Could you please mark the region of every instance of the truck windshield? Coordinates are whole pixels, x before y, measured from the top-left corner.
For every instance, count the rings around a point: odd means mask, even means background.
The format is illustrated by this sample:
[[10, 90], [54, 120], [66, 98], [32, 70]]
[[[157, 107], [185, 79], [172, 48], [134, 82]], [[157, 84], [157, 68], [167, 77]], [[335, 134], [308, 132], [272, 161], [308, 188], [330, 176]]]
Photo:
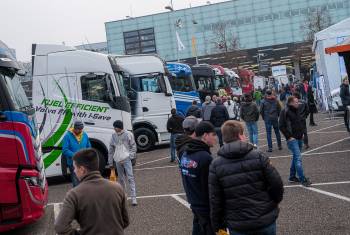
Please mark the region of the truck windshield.
[[20, 82], [20, 80], [19, 76], [15, 75], [14, 77], [10, 77], [9, 75], [3, 74], [5, 79], [4, 79], [6, 87], [11, 97], [13, 103], [16, 110], [21, 111], [27, 111], [27, 110], [32, 108], [32, 106], [26, 95], [24, 90]]
[[214, 82], [215, 90], [219, 89], [223, 89], [227, 87], [228, 87], [227, 81], [223, 75], [216, 75], [215, 78]]
[[200, 76], [196, 77], [196, 80], [198, 91], [210, 91], [212, 88], [212, 82], [210, 77], [209, 77]]
[[136, 75], [131, 77], [131, 85], [132, 89], [137, 90], [135, 91], [148, 92], [159, 93], [166, 92], [166, 89], [163, 76], [162, 74], [145, 74], [143, 75]]
[[193, 78], [190, 74], [190, 76], [171, 76], [170, 79], [170, 83], [173, 91], [187, 92], [194, 91], [195, 89], [194, 80], [193, 82]]

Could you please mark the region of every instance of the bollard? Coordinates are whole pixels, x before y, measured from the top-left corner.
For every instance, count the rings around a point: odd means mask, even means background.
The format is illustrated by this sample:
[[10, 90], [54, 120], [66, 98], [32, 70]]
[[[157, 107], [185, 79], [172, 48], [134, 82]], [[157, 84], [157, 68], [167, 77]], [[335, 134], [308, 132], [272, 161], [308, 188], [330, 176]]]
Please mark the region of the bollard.
[[113, 182], [117, 182], [117, 177], [115, 173], [115, 169], [116, 168], [112, 167], [109, 169], [111, 170], [109, 180]]

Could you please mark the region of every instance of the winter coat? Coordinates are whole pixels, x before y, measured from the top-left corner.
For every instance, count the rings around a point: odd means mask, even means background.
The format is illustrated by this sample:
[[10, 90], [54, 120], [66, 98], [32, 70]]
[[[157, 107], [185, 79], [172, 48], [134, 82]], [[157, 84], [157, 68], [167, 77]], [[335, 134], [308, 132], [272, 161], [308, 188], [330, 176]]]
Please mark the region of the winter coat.
[[259, 120], [259, 110], [256, 104], [252, 102], [242, 102], [241, 108], [240, 111], [240, 115], [241, 119], [245, 121], [246, 122], [255, 122]]
[[344, 108], [349, 105], [350, 105], [350, 94], [349, 85], [342, 84], [340, 87], [340, 95], [342, 103], [344, 107]]
[[83, 178], [78, 186], [72, 189], [67, 193], [61, 210], [55, 222], [55, 229], [57, 234], [77, 234], [75, 230], [72, 228], [71, 223], [75, 218], [79, 224], [81, 229], [78, 234], [93, 235], [99, 234], [112, 235], [124, 235], [124, 230], [129, 224], [129, 218], [127, 208], [127, 200], [123, 188], [117, 183], [111, 182], [103, 178], [98, 171], [92, 171]]
[[214, 109], [216, 105], [215, 103], [211, 101], [210, 103], [203, 103], [202, 110], [202, 115], [203, 121], [210, 121], [211, 111], [212, 113], [213, 107]]
[[[302, 118], [302, 119], [306, 120], [307, 118], [310, 113], [309, 107], [307, 103], [303, 100], [299, 100], [299, 112]], [[305, 127], [306, 129], [306, 126]]]
[[209, 192], [212, 224], [214, 231], [227, 227], [240, 231], [255, 230], [266, 227], [276, 221], [279, 213], [278, 203], [282, 201], [284, 188], [282, 180], [278, 172], [271, 164], [268, 158], [260, 152], [253, 149], [253, 145], [240, 141], [235, 141], [225, 144], [220, 149], [218, 153], [218, 158], [214, 159], [210, 167], [209, 176]]
[[207, 144], [200, 140], [196, 139], [193, 139], [188, 142], [184, 151], [181, 157], [179, 165], [180, 167], [183, 185], [186, 193], [187, 198], [192, 210], [199, 213], [209, 214], [209, 206], [208, 181], [209, 166], [212, 161], [212, 157], [210, 152], [210, 148]]
[[201, 118], [201, 108], [196, 105], [192, 105], [192, 107], [191, 105], [187, 111], [186, 116], [186, 117], [191, 116], [195, 116], [197, 118]]
[[230, 119], [233, 120], [237, 120], [239, 117], [239, 104], [233, 101], [226, 101], [224, 104], [228, 112], [229, 116]]
[[82, 137], [79, 143], [77, 139], [75, 136], [72, 132], [73, 131], [68, 131], [65, 136], [63, 140], [62, 150], [62, 154], [66, 159], [68, 167], [73, 165], [73, 161], [72, 159], [75, 153], [83, 149], [90, 148], [91, 148], [91, 144], [89, 140], [88, 135], [84, 132], [82, 133]]
[[187, 143], [189, 143], [192, 139], [191, 137], [185, 134], [184, 134], [177, 136], [177, 138], [175, 140], [175, 145], [178, 159], [181, 159], [181, 157], [183, 153], [185, 150]]
[[123, 132], [119, 133], [113, 133], [111, 138], [109, 147], [108, 156], [108, 164], [111, 165], [113, 164], [113, 158], [115, 151], [116, 146], [119, 144], [124, 144], [124, 145], [129, 152], [129, 158], [131, 159], [135, 159], [136, 157], [137, 148], [134, 136], [130, 131], [124, 130]]
[[210, 116], [210, 122], [216, 127], [221, 127], [224, 123], [226, 121], [230, 119], [228, 112], [226, 108], [223, 104], [219, 103], [217, 103], [215, 107], [213, 109]]
[[168, 132], [173, 134], [178, 133], [183, 133], [184, 131], [182, 125], [184, 118], [182, 116], [175, 114], [170, 117], [167, 122], [167, 128]]
[[287, 105], [287, 107], [281, 111], [280, 117], [279, 120], [279, 126], [280, 130], [283, 134], [287, 140], [293, 137], [294, 138], [299, 140], [302, 139], [305, 132], [305, 119], [301, 116], [300, 111], [300, 104], [298, 110], [293, 107]]
[[260, 113], [264, 121], [278, 121], [278, 118], [281, 110], [281, 106], [279, 102], [276, 98], [275, 96], [266, 96], [264, 100], [262, 101], [260, 109]]

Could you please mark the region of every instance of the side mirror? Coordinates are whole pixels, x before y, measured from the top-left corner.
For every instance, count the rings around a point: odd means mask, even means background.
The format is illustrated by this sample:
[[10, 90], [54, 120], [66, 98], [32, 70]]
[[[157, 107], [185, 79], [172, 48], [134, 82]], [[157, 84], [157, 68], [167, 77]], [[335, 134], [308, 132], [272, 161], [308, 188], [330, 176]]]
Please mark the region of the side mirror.
[[167, 92], [166, 91], [165, 96], [168, 96], [169, 97], [173, 95], [172, 93]]

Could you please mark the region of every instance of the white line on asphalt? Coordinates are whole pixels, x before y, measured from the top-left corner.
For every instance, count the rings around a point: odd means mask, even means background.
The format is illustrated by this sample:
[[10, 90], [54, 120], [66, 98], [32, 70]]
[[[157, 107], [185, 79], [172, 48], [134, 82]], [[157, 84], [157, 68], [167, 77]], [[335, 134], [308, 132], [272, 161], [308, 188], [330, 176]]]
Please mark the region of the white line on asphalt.
[[169, 165], [165, 166], [157, 167], [143, 168], [135, 168], [134, 171], [138, 171], [149, 170], [161, 169], [170, 168], [175, 168], [179, 166], [175, 165], [177, 166], [172, 165]]
[[134, 165], [136, 166], [140, 166], [155, 162], [170, 158], [171, 157], [165, 157], [158, 159], [146, 162]]
[[303, 153], [301, 154], [305, 154], [318, 150], [328, 146], [333, 145], [337, 143], [342, 142], [342, 141], [350, 139], [350, 137], [348, 137], [332, 142], [318, 147], [310, 150]]
[[183, 205], [189, 209], [191, 209], [190, 206], [190, 204], [185, 200], [179, 196], [177, 195], [172, 195], [171, 197], [173, 198]]
[[[317, 183], [312, 183], [313, 188], [315, 186], [335, 185], [344, 184], [350, 184], [350, 181], [339, 181], [337, 182], [333, 182]], [[289, 188], [304, 187], [300, 184], [296, 184], [294, 185], [287, 185], [283, 187], [285, 188]]]
[[328, 131], [330, 132], [323, 131], [325, 132], [321, 131], [317, 131], [319, 132], [311, 133], [309, 134], [325, 134], [340, 133], [349, 133], [346, 131]]
[[[340, 150], [338, 151], [331, 151], [327, 152], [313, 153], [302, 153], [302, 156], [306, 156], [319, 155], [325, 155], [330, 154], [343, 153], [350, 152], [350, 150]], [[289, 158], [293, 155], [283, 155], [281, 156], [276, 156], [268, 157], [271, 159], [288, 158]]]
[[[307, 133], [310, 134], [315, 133], [320, 131], [323, 130], [327, 129], [341, 125], [343, 125], [343, 123], [340, 123], [327, 127], [319, 129], [309, 132]], [[268, 146], [268, 144], [264, 144], [266, 145], [259, 146], [260, 148]], [[277, 142], [275, 141], [272, 143], [274, 144]]]
[[63, 203], [53, 203], [54, 211], [54, 220], [56, 221], [57, 218], [60, 211], [60, 205]]
[[347, 197], [337, 194], [326, 191], [311, 187], [302, 187], [308, 190], [316, 192], [322, 194], [332, 197], [343, 200], [349, 202], [350, 202], [350, 198], [348, 197]]

